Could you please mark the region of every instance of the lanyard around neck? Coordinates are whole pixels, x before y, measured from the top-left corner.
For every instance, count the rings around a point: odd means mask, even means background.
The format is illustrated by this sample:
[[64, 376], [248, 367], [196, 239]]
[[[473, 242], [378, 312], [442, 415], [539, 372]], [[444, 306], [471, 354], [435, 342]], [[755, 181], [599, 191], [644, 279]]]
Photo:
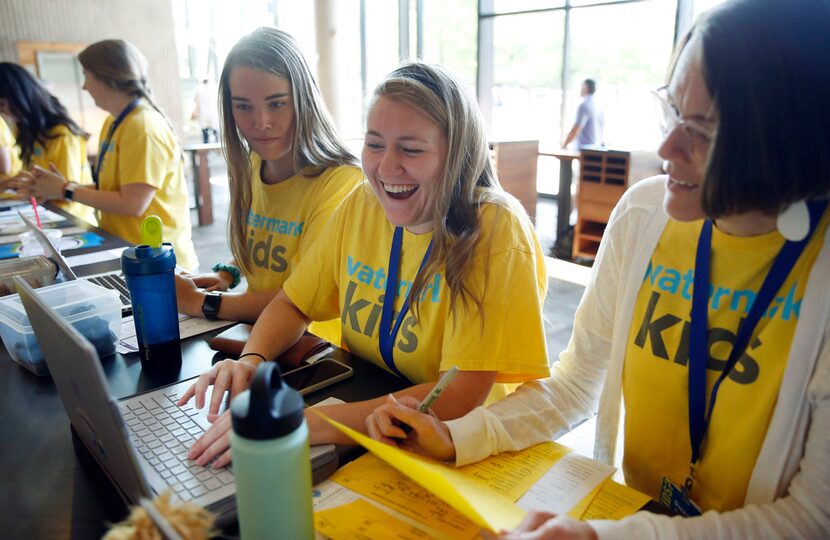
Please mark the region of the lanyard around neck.
[[[398, 278], [403, 231], [402, 227], [395, 227], [389, 259], [379, 332], [379, 346], [381, 355], [388, 368], [401, 377], [406, 378], [397, 368], [394, 362], [393, 353], [395, 340], [401, 325], [409, 309], [411, 287], [407, 292], [403, 305], [395, 320], [394, 327], [392, 324], [394, 305], [399, 286]], [[415, 277], [421, 272], [430, 256], [432, 245], [432, 239], [427, 248]]]
[[105, 154], [110, 144], [116, 129], [131, 112], [140, 104], [141, 98], [134, 98], [122, 111], [110, 126], [106, 139], [99, 145], [99, 152], [96, 166], [92, 173], [94, 183], [97, 189], [99, 182], [99, 175], [104, 159]]
[[757, 295], [745, 320], [740, 324], [732, 350], [722, 372], [713, 386], [707, 408], [706, 401], [706, 374], [709, 357], [708, 326], [708, 302], [710, 290], [710, 271], [712, 220], [705, 221], [698, 240], [695, 264], [692, 299], [688, 384], [689, 416], [689, 429], [691, 445], [691, 462], [693, 467], [700, 457], [701, 446], [710, 422], [720, 384], [728, 375], [745, 351], [754, 330], [793, 268], [812, 235], [827, 205], [826, 201], [808, 202], [810, 218], [810, 233], [798, 242], [786, 241], [776, 257]]

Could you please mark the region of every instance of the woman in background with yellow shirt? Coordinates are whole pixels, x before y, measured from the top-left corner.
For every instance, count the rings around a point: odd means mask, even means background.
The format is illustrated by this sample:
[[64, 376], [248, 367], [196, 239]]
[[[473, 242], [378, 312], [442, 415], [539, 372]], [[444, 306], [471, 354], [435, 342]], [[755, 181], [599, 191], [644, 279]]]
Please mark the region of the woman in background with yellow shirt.
[[[236, 320], [254, 321], [274, 296], [316, 239], [336, 208], [363, 177], [356, 158], [340, 139], [330, 118], [315, 81], [294, 39], [286, 33], [272, 28], [260, 28], [237, 42], [226, 59], [220, 81], [222, 131], [231, 193], [228, 236], [234, 259], [230, 264], [216, 263], [211, 274], [177, 277], [177, 298], [180, 311], [189, 315]], [[340, 323], [336, 320], [311, 327], [311, 331], [335, 343], [340, 344]], [[242, 274], [247, 280], [247, 291], [243, 293], [221, 293], [239, 282]]]
[[[92, 179], [87, 157], [86, 142], [88, 135], [69, 115], [64, 106], [34, 76], [21, 66], [3, 61], [0, 65], [0, 114], [8, 118], [15, 127], [16, 134], [12, 142], [17, 144], [9, 149], [12, 166], [8, 174], [21, 175], [9, 185], [15, 186], [18, 181], [31, 178], [33, 167], [49, 170], [53, 167], [64, 176], [77, 179], [79, 184], [92, 185]], [[57, 202], [59, 206], [73, 214], [94, 224], [94, 216], [90, 207], [70, 202]]]
[[181, 150], [169, 121], [152, 100], [146, 74], [148, 62], [133, 45], [121, 40], [104, 40], [91, 45], [78, 55], [85, 78], [84, 86], [99, 107], [110, 113], [102, 128], [95, 174], [97, 186], [79, 185], [77, 177], [66, 176], [54, 171], [36, 170], [30, 182], [23, 186], [40, 198], [55, 200], [72, 200], [99, 210], [99, 222], [103, 229], [131, 243], [138, 244], [140, 240], [140, 222], [148, 215], [157, 215], [162, 219], [164, 240], [173, 244], [178, 265], [191, 271], [199, 265], [192, 243], [187, 187], [184, 176]]

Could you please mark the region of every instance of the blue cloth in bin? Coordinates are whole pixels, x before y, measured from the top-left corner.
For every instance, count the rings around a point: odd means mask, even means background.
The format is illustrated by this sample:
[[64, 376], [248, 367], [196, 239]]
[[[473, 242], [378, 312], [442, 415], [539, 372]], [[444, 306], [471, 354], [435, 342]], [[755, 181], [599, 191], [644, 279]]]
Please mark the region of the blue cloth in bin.
[[[115, 353], [115, 341], [117, 337], [110, 329], [106, 320], [97, 316], [73, 322], [72, 326], [91, 342], [101, 357], [107, 356]], [[30, 369], [39, 375], [48, 375], [48, 368], [36, 338], [34, 334], [26, 334], [24, 338], [14, 344], [14, 355]], [[92, 310], [95, 306], [89, 305], [78, 306], [63, 315], [68, 317], [75, 314]]]

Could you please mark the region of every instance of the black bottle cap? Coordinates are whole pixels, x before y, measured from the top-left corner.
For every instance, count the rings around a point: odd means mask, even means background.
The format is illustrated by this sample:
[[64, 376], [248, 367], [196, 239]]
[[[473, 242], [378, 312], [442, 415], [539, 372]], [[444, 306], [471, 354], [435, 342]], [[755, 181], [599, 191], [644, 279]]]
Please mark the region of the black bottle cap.
[[233, 399], [231, 406], [232, 424], [234, 432], [241, 437], [254, 440], [265, 440], [274, 439], [288, 434], [299, 428], [304, 419], [304, 400], [298, 392], [284, 383], [278, 365], [273, 362], [262, 362], [258, 367], [249, 390], [242, 393]]

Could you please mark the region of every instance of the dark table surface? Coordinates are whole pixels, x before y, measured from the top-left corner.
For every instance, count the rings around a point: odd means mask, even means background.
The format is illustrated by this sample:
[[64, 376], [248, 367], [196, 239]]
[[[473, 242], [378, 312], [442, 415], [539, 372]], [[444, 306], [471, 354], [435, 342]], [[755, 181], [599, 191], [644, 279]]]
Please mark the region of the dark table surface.
[[[37, 376], [12, 361], [3, 346], [0, 350], [0, 431], [3, 439], [0, 443], [0, 459], [5, 470], [0, 476], [0, 538], [100, 538], [111, 524], [126, 517], [126, 509], [94, 465], [84, 458], [83, 448], [75, 450], [68, 419], [51, 378]], [[137, 354], [113, 355], [100, 360], [114, 398], [118, 399], [198, 375], [210, 367], [216, 354], [206, 343], [219, 330], [182, 340], [183, 367], [175, 380], [159, 380], [143, 375]], [[331, 396], [350, 402], [379, 396], [407, 386], [402, 380], [376, 366], [338, 349], [332, 356], [354, 368], [354, 376], [307, 396], [307, 403], [312, 404]], [[118, 267], [118, 259], [76, 268], [80, 275], [89, 275]], [[103, 245], [82, 252], [89, 252], [127, 246], [122, 241], [98, 229], [87, 227], [105, 238]], [[341, 463], [357, 455], [352, 448], [338, 448]], [[77, 221], [70, 221], [63, 226], [78, 226]], [[64, 254], [71, 256], [82, 251], [69, 251]]]

